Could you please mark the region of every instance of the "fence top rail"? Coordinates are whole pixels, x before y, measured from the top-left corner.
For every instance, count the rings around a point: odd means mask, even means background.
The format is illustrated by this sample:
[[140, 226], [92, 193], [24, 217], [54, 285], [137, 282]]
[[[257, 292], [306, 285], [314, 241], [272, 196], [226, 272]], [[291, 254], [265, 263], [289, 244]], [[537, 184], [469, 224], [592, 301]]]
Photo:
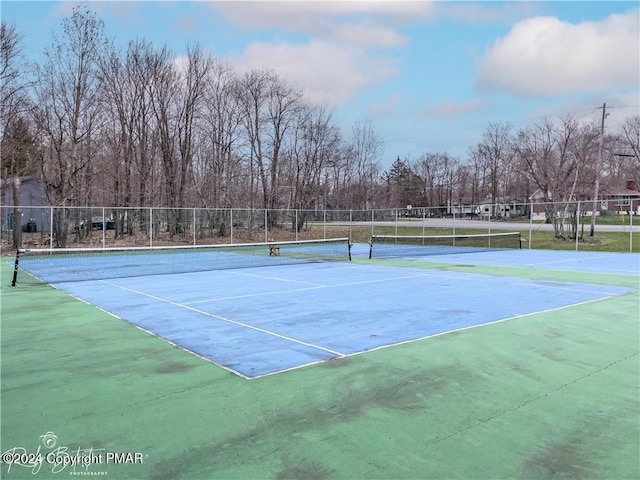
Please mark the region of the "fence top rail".
[[[276, 212], [294, 212], [299, 211], [308, 212], [383, 212], [428, 210], [439, 211], [449, 209], [454, 210], [476, 208], [491, 206], [523, 207], [534, 206], [593, 204], [594, 200], [568, 200], [566, 201], [531, 202], [509, 202], [458, 204], [435, 206], [413, 206], [409, 209], [405, 207], [393, 207], [358, 209], [303, 208], [261, 208], [239, 207], [196, 207], [138, 206], [71, 206], [49, 205], [0, 205], [0, 209], [36, 209], [47, 210], [54, 209], [108, 211], [148, 211], [153, 210], [188, 211], [234, 211], [257, 212], [271, 211]], [[610, 202], [615, 203], [616, 199], [608, 199], [600, 198], [599, 203]]]

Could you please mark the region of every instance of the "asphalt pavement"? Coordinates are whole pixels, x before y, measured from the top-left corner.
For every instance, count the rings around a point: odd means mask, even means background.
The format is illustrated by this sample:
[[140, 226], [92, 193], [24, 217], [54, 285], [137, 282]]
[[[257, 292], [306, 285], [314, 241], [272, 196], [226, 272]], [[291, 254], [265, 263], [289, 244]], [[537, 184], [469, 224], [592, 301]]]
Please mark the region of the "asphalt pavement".
[[[531, 230], [538, 231], [554, 231], [553, 224], [542, 224], [538, 222], [521, 222], [490, 220], [480, 220], [444, 218], [429, 218], [423, 219], [403, 218], [398, 221], [377, 221], [373, 222], [369, 221], [353, 222], [330, 222], [334, 225], [345, 226], [367, 226], [373, 224], [377, 226], [386, 226], [390, 227], [399, 226], [403, 226], [441, 228], [451, 228], [480, 229], [484, 230], [492, 228], [504, 230], [525, 231]], [[632, 225], [599, 225], [596, 220], [595, 232], [628, 232], [640, 233], [640, 218], [632, 218], [636, 224]], [[585, 223], [584, 228], [586, 233], [590, 228], [590, 224]]]

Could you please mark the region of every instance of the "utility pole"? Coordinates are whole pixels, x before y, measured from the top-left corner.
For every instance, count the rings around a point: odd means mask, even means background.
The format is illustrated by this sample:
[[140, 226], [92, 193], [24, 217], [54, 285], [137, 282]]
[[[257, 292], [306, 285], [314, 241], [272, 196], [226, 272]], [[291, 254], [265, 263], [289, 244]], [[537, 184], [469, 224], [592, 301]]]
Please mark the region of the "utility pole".
[[598, 155], [596, 167], [595, 185], [594, 190], [592, 212], [590, 228], [590, 237], [594, 236], [595, 223], [596, 213], [598, 208], [599, 186], [599, 181], [600, 171], [602, 167], [602, 158], [603, 142], [606, 112], [606, 103], [603, 103], [602, 110], [601, 128]]

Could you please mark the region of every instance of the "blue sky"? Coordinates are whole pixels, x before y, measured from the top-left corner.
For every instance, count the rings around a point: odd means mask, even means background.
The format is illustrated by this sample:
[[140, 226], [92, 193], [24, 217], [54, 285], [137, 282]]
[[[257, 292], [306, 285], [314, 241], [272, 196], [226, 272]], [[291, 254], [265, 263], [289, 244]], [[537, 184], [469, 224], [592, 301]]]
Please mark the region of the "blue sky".
[[[535, 2], [389, 1], [283, 1], [279, 2], [257, 1], [116, 1], [88, 2], [105, 24], [106, 33], [122, 45], [135, 38], [147, 39], [158, 47], [167, 44], [177, 56], [184, 55], [186, 44], [196, 42], [241, 72], [253, 68], [271, 68], [304, 90], [309, 99], [333, 107], [336, 120], [347, 131], [356, 119], [369, 118], [385, 141], [383, 165], [389, 165], [396, 157], [415, 158], [426, 152], [447, 152], [464, 160], [468, 148], [478, 142], [489, 122], [509, 122], [517, 129], [546, 116], [558, 117], [570, 114], [584, 121], [598, 121], [603, 102], [610, 106], [607, 128], [612, 128], [626, 117], [640, 113], [640, 11], [638, 2], [594, 1]], [[61, 32], [61, 19], [69, 15], [77, 2], [25, 1], [2, 1], [0, 8], [2, 20], [17, 27], [23, 36], [25, 56], [34, 61], [51, 42], [53, 32]]]

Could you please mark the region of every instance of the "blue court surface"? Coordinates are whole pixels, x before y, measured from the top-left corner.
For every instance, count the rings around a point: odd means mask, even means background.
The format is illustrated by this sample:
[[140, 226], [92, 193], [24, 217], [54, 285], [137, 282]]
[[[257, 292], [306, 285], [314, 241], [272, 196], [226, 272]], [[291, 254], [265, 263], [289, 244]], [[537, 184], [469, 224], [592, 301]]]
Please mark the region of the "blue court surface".
[[442, 258], [435, 257], [433, 261], [449, 263], [459, 263], [463, 264], [470, 260], [472, 265], [480, 265], [529, 268], [544, 270], [567, 271], [575, 272], [622, 275], [640, 275], [640, 255], [632, 254], [545, 251], [528, 250], [514, 250], [502, 252], [498, 255], [493, 252], [484, 252], [480, 254], [474, 254], [471, 259], [464, 255], [446, 255]]
[[[441, 247], [394, 245], [384, 245], [385, 253], [383, 258], [393, 258], [399, 260], [418, 260], [441, 263], [471, 265], [479, 265], [522, 268], [604, 274], [640, 276], [640, 255], [628, 253], [587, 252], [519, 249], [467, 249], [463, 247]], [[369, 247], [360, 245], [357, 249], [361, 256], [365, 255]]]
[[[311, 263], [102, 280], [56, 283], [56, 287], [92, 304], [148, 332], [245, 378], [255, 378], [349, 355], [456, 331], [625, 294], [634, 290], [622, 287], [532, 280], [465, 273], [349, 263]], [[461, 263], [483, 262], [481, 255], [469, 255], [459, 259]], [[546, 251], [535, 268], [542, 268], [544, 258], [551, 267], [555, 258]], [[517, 251], [495, 256], [494, 262], [506, 255], [523, 255]], [[571, 268], [570, 262], [564, 262], [563, 269]], [[603, 260], [605, 268], [615, 263]], [[614, 258], [602, 253], [602, 258]]]

